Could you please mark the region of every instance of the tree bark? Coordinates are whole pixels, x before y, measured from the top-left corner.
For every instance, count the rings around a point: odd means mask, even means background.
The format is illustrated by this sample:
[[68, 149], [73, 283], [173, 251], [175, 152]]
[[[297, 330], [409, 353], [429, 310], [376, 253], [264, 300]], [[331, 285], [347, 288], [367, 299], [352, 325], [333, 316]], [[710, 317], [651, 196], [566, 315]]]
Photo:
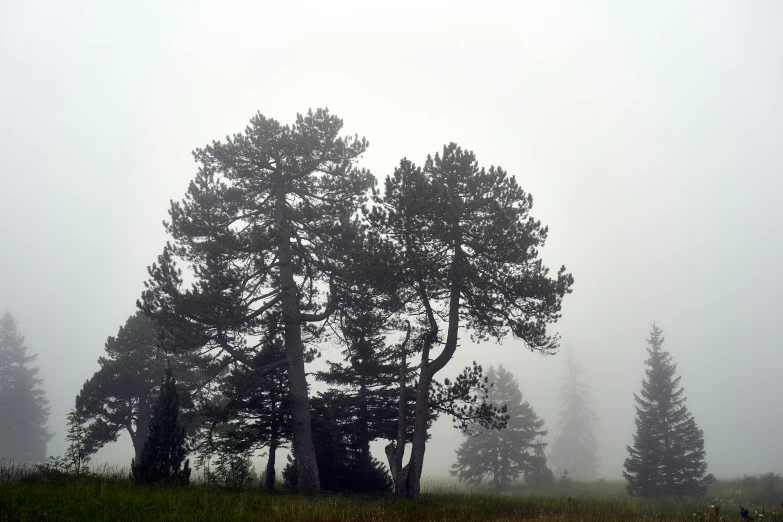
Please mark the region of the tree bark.
[[269, 455], [265, 475], [265, 489], [268, 493], [274, 491], [275, 479], [275, 469], [276, 451], [278, 444], [276, 439], [271, 439], [269, 447]]
[[406, 336], [401, 346], [401, 353], [399, 383], [398, 416], [398, 428], [396, 444], [392, 441], [385, 447], [385, 451], [391, 472], [395, 490], [395, 495], [399, 498], [405, 497], [405, 486], [407, 479], [408, 468], [402, 465], [404, 454], [406, 433], [407, 431], [407, 421], [405, 408], [406, 402], [407, 347], [410, 339], [411, 327], [408, 321]]
[[148, 393], [138, 397], [136, 429], [134, 433], [130, 426], [128, 428], [134, 448], [136, 462], [139, 462], [144, 445], [148, 437], [149, 426], [151, 414]]
[[310, 407], [304, 361], [304, 351], [301, 334], [301, 322], [299, 316], [299, 297], [293, 274], [293, 258], [290, 233], [288, 229], [289, 224], [286, 218], [286, 196], [285, 187], [281, 182], [277, 189], [276, 198], [276, 211], [282, 304], [282, 316], [284, 324], [284, 337], [286, 358], [288, 362], [288, 374], [291, 405], [292, 439], [293, 453], [297, 463], [298, 473], [297, 491], [301, 494], [314, 494], [320, 492], [320, 484], [315, 451], [312, 439]]

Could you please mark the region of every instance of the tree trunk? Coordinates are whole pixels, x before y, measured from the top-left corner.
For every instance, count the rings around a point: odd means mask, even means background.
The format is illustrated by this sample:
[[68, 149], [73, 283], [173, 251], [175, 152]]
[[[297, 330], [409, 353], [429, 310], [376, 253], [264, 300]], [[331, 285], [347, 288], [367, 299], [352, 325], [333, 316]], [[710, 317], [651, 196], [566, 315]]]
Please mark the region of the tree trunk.
[[134, 448], [136, 462], [139, 462], [144, 445], [148, 437], [149, 427], [151, 414], [148, 393], [138, 397], [136, 429], [135, 433], [128, 427], [132, 440]]
[[360, 402], [360, 414], [361, 418], [357, 427], [357, 444], [359, 451], [359, 467], [365, 478], [370, 477], [372, 466], [370, 450], [370, 438], [368, 425], [371, 421], [370, 414], [368, 410], [368, 392], [366, 382], [366, 376], [362, 373], [360, 379], [360, 388], [359, 392]]
[[265, 487], [266, 491], [270, 492], [274, 491], [275, 479], [275, 467], [276, 451], [278, 444], [276, 439], [271, 439], [269, 447], [269, 455], [265, 475]]
[[385, 447], [385, 451], [393, 480], [396, 498], [405, 498], [405, 486], [407, 479], [408, 467], [401, 466], [403, 461], [407, 428], [406, 405], [407, 346], [410, 339], [411, 327], [408, 321], [406, 337], [401, 346], [401, 352], [399, 382], [398, 417], [398, 430], [396, 443], [392, 442]]
[[293, 275], [293, 257], [286, 217], [285, 187], [281, 183], [276, 192], [276, 211], [278, 239], [278, 252], [280, 268], [280, 277], [284, 331], [285, 351], [288, 364], [288, 374], [291, 405], [292, 439], [293, 453], [297, 463], [298, 473], [297, 491], [301, 494], [314, 494], [320, 492], [320, 484], [315, 451], [312, 439], [310, 409], [306, 376], [304, 364], [304, 350], [302, 342], [298, 292]]
[[434, 360], [429, 361], [429, 352], [431, 344], [435, 340], [438, 329], [435, 318], [422, 282], [421, 293], [430, 324], [430, 330], [422, 352], [419, 381], [417, 386], [416, 399], [416, 406], [414, 416], [414, 429], [411, 454], [407, 467], [408, 471], [405, 484], [405, 498], [417, 501], [420, 490], [420, 482], [422, 473], [428, 426], [429, 414], [429, 393], [431, 384], [435, 374], [443, 368], [453, 356], [457, 347], [459, 328], [459, 315], [461, 291], [461, 280], [464, 261], [464, 254], [460, 247], [460, 238], [455, 241], [455, 253], [451, 268], [451, 281], [447, 338], [442, 351]]
[[429, 414], [429, 391], [432, 380], [426, 368], [422, 370], [417, 388], [415, 413], [414, 414], [414, 429], [411, 453], [407, 469], [404, 492], [406, 499], [417, 501], [420, 491], [420, 484], [426, 443]]

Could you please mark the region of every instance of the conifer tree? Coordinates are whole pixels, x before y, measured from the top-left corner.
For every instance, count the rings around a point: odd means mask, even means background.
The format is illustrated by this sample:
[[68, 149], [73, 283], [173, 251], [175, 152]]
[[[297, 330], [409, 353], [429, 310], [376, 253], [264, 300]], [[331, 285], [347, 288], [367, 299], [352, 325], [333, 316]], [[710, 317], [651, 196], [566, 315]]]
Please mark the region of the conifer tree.
[[[297, 115], [294, 125], [283, 125], [258, 113], [244, 131], [193, 152], [201, 166], [182, 203], [172, 203], [166, 229], [173, 239], [149, 271], [151, 275], [139, 306], [164, 326], [173, 344], [184, 350], [199, 349], [226, 354], [236, 361], [250, 366], [254, 348], [253, 338], [260, 335], [261, 317], [268, 311], [279, 306], [284, 327], [285, 358], [269, 365], [269, 372], [281, 364], [287, 365], [292, 425], [292, 449], [300, 465], [298, 492], [317, 493], [320, 484], [312, 439], [308, 385], [305, 372], [306, 344], [303, 334], [309, 324], [326, 321], [337, 307], [336, 283], [342, 272], [351, 268], [351, 258], [346, 255], [357, 234], [357, 213], [375, 179], [369, 173], [354, 166], [368, 144], [357, 136], [340, 136], [344, 122], [324, 109]], [[186, 288], [178, 262], [192, 269], [193, 285]], [[325, 287], [330, 288], [328, 297], [323, 297]]]
[[479, 484], [486, 476], [490, 477], [490, 484], [499, 490], [506, 488], [520, 476], [530, 477], [532, 481], [540, 480], [545, 475], [546, 463], [542, 450], [546, 444], [540, 439], [548, 433], [543, 428], [544, 420], [539, 418], [527, 401], [523, 401], [523, 396], [513, 375], [501, 365], [496, 371], [492, 366], [486, 374], [490, 384], [488, 401], [499, 406], [506, 405], [508, 418], [506, 427], [500, 430], [477, 427], [476, 433], [465, 432], [466, 438], [457, 451], [457, 461], [452, 467], [451, 474], [470, 484]]
[[190, 477], [189, 461], [185, 459], [187, 452], [185, 442], [185, 429], [179, 420], [180, 412], [179, 395], [176, 382], [170, 364], [165, 371], [165, 375], [150, 423], [148, 437], [143, 447], [140, 459], [132, 461], [131, 468], [133, 482], [137, 484], [162, 483], [187, 485]]
[[625, 460], [623, 476], [628, 480], [627, 488], [630, 494], [646, 497], [699, 497], [705, 494], [712, 477], [706, 474], [706, 468], [703, 434], [685, 404], [684, 390], [680, 385], [681, 378], [676, 375], [676, 366], [669, 353], [662, 348], [664, 342], [663, 331], [654, 323], [651, 329], [647, 350], [649, 356], [640, 395], [634, 394], [637, 415], [633, 446], [628, 446], [629, 457]]
[[38, 367], [32, 366], [37, 355], [28, 355], [23, 336], [17, 331], [17, 323], [8, 311], [0, 319], [0, 459], [19, 462], [43, 462], [46, 458], [47, 443], [52, 437], [47, 428], [49, 409], [45, 393], [40, 387], [43, 381], [38, 377]]
[[591, 406], [590, 387], [583, 379], [585, 371], [583, 364], [573, 356], [573, 350], [570, 346], [566, 351], [565, 367], [566, 372], [560, 396], [561, 407], [558, 425], [560, 431], [552, 443], [550, 462], [559, 471], [567, 470], [570, 477], [576, 480], [593, 480], [596, 475], [598, 442], [593, 431], [593, 424], [597, 417]]
[[179, 376], [180, 406], [189, 408], [188, 391], [195, 388], [197, 383], [202, 381], [209, 365], [203, 360], [189, 354], [166, 354], [158, 346], [160, 330], [155, 323], [141, 312], [130, 316], [115, 336], [109, 336], [105, 344], [105, 355], [98, 359], [100, 367], [90, 379], [85, 382], [76, 400], [76, 408], [88, 423], [90, 447], [96, 451], [108, 443], [116, 441], [121, 431], [127, 431], [134, 448], [135, 459], [139, 460], [149, 429], [152, 410], [158, 395], [162, 377], [168, 360]]
[[[335, 315], [335, 330], [337, 338], [344, 348], [342, 362], [328, 362], [328, 371], [319, 372], [316, 377], [330, 386], [329, 390], [318, 395], [318, 401], [324, 403], [336, 403], [339, 408], [338, 420], [342, 437], [355, 461], [352, 472], [356, 477], [356, 485], [365, 486], [365, 492], [378, 483], [386, 489], [386, 480], [376, 480], [382, 465], [374, 461], [370, 453], [370, 443], [376, 439], [393, 440], [397, 435], [398, 405], [400, 371], [397, 350], [387, 345], [387, 337], [399, 326], [391, 318], [395, 308], [387, 306], [382, 297], [374, 296], [371, 285], [363, 285], [342, 299], [340, 308]], [[413, 373], [409, 367], [404, 376], [408, 391], [406, 395], [406, 415], [412, 414], [413, 406], [412, 382]]]
[[[454, 357], [465, 329], [476, 340], [501, 339], [511, 334], [531, 350], [546, 353], [558, 348], [558, 336], [548, 333], [548, 327], [559, 319], [562, 300], [571, 290], [573, 278], [562, 266], [553, 278], [538, 256], [538, 249], [544, 245], [549, 230], [530, 216], [532, 197], [517, 184], [516, 179], [499, 167], [480, 168], [473, 153], [451, 143], [420, 167], [405, 158], [386, 181], [384, 193], [369, 216], [376, 233], [393, 244], [403, 268], [397, 272], [397, 284], [408, 314], [426, 331], [415, 343], [420, 359], [417, 370], [416, 401], [410, 457], [405, 467], [401, 465], [403, 449], [399, 443], [387, 445], [386, 451], [397, 494], [413, 500], [418, 498], [424, 460], [433, 389], [437, 387], [436, 376]], [[453, 388], [442, 396], [449, 396], [458, 390]], [[475, 411], [487, 412], [479, 406]]]
[[[266, 327], [264, 334], [259, 343], [260, 351], [253, 357], [251, 365], [232, 364], [228, 374], [221, 379], [217, 394], [206, 407], [205, 416], [221, 423], [223, 449], [230, 446], [236, 454], [244, 455], [266, 447], [268, 457], [264, 481], [265, 488], [271, 492], [274, 488], [276, 473], [276, 455], [278, 449], [287, 447], [292, 438], [290, 403], [288, 389], [288, 374], [286, 366], [280, 366], [271, 371], [263, 371], [267, 366], [284, 357], [285, 353], [282, 324], [279, 312], [268, 313], [264, 320]], [[206, 438], [211, 439], [211, 432]]]

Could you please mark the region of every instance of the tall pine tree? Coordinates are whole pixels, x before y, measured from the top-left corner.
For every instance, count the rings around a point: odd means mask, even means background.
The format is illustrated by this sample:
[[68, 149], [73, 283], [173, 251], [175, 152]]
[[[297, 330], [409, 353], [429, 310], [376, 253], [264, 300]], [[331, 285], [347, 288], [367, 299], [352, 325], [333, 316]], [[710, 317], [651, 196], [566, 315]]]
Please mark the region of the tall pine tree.
[[499, 490], [508, 487], [520, 476], [537, 478], [545, 474], [546, 460], [541, 451], [545, 445], [540, 439], [548, 433], [543, 429], [544, 420], [539, 418], [527, 401], [523, 401], [523, 396], [513, 375], [501, 365], [497, 371], [491, 366], [487, 373], [487, 378], [492, 385], [489, 389], [489, 402], [499, 406], [506, 405], [508, 420], [505, 428], [499, 430], [486, 428], [479, 426], [475, 434], [466, 433], [466, 438], [457, 451], [457, 461], [452, 467], [451, 474], [470, 484], [479, 484], [486, 475], [490, 477], [490, 484]]
[[633, 446], [628, 446], [629, 457], [625, 460], [623, 476], [628, 480], [627, 488], [630, 494], [646, 497], [699, 497], [705, 494], [712, 477], [706, 474], [706, 468], [703, 434], [685, 405], [684, 389], [680, 385], [681, 378], [676, 375], [676, 366], [669, 353], [662, 349], [664, 341], [663, 331], [653, 323], [647, 349], [649, 356], [640, 396], [635, 394], [637, 418]]
[[32, 365], [37, 355], [28, 355], [23, 336], [17, 331], [17, 323], [8, 311], [0, 319], [0, 459], [19, 462], [43, 462], [46, 458], [47, 443], [53, 437], [47, 430], [49, 407], [44, 391], [40, 387], [42, 381], [38, 376], [38, 368]]
[[[194, 151], [201, 168], [182, 203], [172, 203], [167, 229], [173, 240], [149, 271], [151, 278], [139, 304], [145, 312], [155, 317], [180, 350], [199, 349], [226, 354], [240, 363], [252, 366], [253, 340], [259, 333], [262, 315], [279, 306], [284, 329], [285, 358], [269, 365], [269, 371], [283, 364], [287, 365], [292, 427], [292, 449], [300, 466], [297, 489], [301, 493], [316, 493], [320, 487], [313, 443], [305, 363], [307, 352], [303, 334], [310, 324], [326, 321], [337, 307], [336, 280], [352, 268], [348, 252], [357, 234], [357, 214], [375, 180], [368, 172], [356, 168], [356, 163], [367, 147], [367, 141], [356, 136], [341, 136], [343, 121], [323, 109], [298, 115], [293, 125], [283, 125], [258, 113], [243, 132]], [[187, 288], [178, 262], [192, 269], [193, 285]], [[330, 292], [325, 300], [322, 292], [328, 285]]]
[[563, 296], [571, 292], [573, 278], [562, 266], [553, 278], [538, 256], [539, 250], [547, 240], [548, 229], [530, 216], [532, 197], [520, 188], [515, 179], [499, 167], [480, 168], [473, 153], [451, 143], [419, 168], [406, 158], [386, 181], [384, 193], [369, 216], [377, 234], [393, 243], [403, 266], [398, 275], [398, 287], [409, 313], [427, 332], [415, 343], [420, 349], [411, 450], [407, 465], [401, 467], [402, 448], [399, 443], [387, 446], [387, 455], [398, 495], [414, 500], [418, 498], [432, 404], [430, 400], [438, 373], [454, 358], [463, 330], [469, 330], [474, 339], [502, 339], [511, 334], [531, 350], [547, 353], [558, 348], [558, 336], [548, 334], [548, 327], [559, 319]]
[[570, 346], [566, 351], [565, 367], [566, 372], [560, 397], [561, 407], [559, 423], [559, 432], [552, 445], [550, 461], [553, 467], [561, 472], [567, 470], [570, 477], [577, 480], [590, 480], [595, 478], [598, 459], [597, 456], [598, 442], [593, 431], [593, 424], [597, 417], [592, 409], [589, 385], [582, 379], [585, 372], [583, 364], [573, 356], [573, 350]]
[[131, 470], [133, 482], [137, 484], [163, 483], [176, 484], [185, 484], [189, 482], [190, 472], [189, 463], [185, 458], [187, 453], [185, 441], [185, 429], [180, 420], [180, 399], [175, 379], [170, 364], [166, 369], [164, 378], [150, 424], [148, 437], [144, 445], [139, 460], [132, 460]]

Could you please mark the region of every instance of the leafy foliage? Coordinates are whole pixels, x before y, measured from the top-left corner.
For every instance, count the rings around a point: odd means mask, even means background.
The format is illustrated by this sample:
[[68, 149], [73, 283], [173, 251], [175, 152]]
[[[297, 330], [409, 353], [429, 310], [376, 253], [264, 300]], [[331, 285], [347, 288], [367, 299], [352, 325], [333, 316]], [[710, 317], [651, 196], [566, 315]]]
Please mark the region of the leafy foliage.
[[196, 461], [196, 467], [204, 469], [204, 479], [207, 484], [238, 491], [250, 486], [257, 479], [250, 460], [251, 454], [244, 446], [244, 438], [236, 433], [237, 427], [231, 424], [222, 424], [210, 432], [207, 440], [199, 452], [199, 456]]
[[701, 497], [706, 493], [708, 484], [714, 479], [706, 473], [706, 468], [703, 433], [697, 426], [685, 403], [684, 391], [680, 385], [681, 378], [676, 375], [676, 366], [669, 353], [662, 348], [664, 342], [663, 331], [653, 323], [648, 341], [646, 377], [643, 381], [641, 395], [635, 395], [637, 419], [633, 446], [627, 446], [629, 455], [625, 462], [623, 475], [628, 482], [627, 488], [630, 494], [648, 497]]

